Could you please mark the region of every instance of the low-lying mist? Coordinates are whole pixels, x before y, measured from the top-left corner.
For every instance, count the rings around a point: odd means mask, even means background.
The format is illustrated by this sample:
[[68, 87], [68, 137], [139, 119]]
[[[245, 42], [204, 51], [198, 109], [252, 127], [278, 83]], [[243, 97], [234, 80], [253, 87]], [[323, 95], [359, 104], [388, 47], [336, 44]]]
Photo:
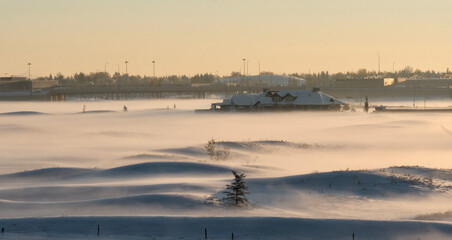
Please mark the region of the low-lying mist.
[[[176, 216], [180, 215], [201, 216], [281, 216], [320, 218], [378, 219], [414, 219], [418, 217], [433, 218], [449, 211], [448, 199], [452, 176], [449, 171], [437, 169], [451, 169], [452, 124], [449, 113], [410, 113], [318, 112], [226, 113], [194, 113], [195, 108], [206, 108], [219, 99], [191, 100], [154, 100], [61, 102], [0, 102], [0, 125], [0, 207], [10, 210], [0, 213], [0, 217], [9, 217], [81, 215], [156, 215]], [[230, 211], [221, 204], [222, 193], [232, 177], [231, 170], [247, 173], [253, 207], [245, 211]], [[220, 157], [208, 155], [205, 147], [212, 138], [224, 153]], [[389, 168], [392, 166], [421, 166], [415, 167]], [[123, 104], [129, 108], [127, 112], [122, 111]]]
[[[259, 150], [243, 159], [242, 164], [251, 164], [275, 167], [298, 174], [316, 171], [327, 171], [343, 169], [356, 169], [381, 168], [396, 165], [417, 165], [439, 168], [451, 168], [449, 157], [452, 150], [452, 137], [448, 129], [452, 131], [451, 114], [445, 113], [408, 113], [400, 114], [349, 112], [292, 112], [196, 114], [194, 108], [209, 108], [209, 103], [217, 100], [159, 100], [79, 102], [0, 102], [1, 113], [18, 113], [0, 116], [0, 157], [2, 166], [0, 173], [4, 173], [52, 167], [110, 168], [144, 160], [127, 156], [150, 155], [173, 157], [176, 161], [178, 153], [158, 152], [163, 149], [185, 148], [192, 147], [201, 149], [210, 140], [239, 142], [271, 140], [302, 144], [317, 145], [320, 147], [307, 149], [277, 145]], [[200, 161], [208, 158], [201, 156], [192, 156], [192, 160]], [[21, 114], [20, 111], [32, 111], [45, 114]], [[127, 105], [129, 112], [121, 112], [123, 105]], [[87, 113], [81, 113], [85, 104]], [[89, 113], [92, 111], [112, 111]]]

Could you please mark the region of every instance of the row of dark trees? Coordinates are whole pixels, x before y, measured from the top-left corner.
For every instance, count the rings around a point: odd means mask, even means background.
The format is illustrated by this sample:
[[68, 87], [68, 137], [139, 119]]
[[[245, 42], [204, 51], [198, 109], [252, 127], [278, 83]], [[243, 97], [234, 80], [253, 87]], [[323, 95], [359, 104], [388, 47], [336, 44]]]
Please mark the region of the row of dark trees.
[[[158, 86], [167, 84], [176, 85], [202, 84], [219, 82], [220, 76], [208, 73], [200, 74], [190, 77], [184, 75], [180, 76], [174, 75], [162, 77], [155, 77], [136, 75], [121, 74], [116, 72], [112, 75], [105, 72], [96, 72], [87, 74], [81, 72], [69, 77], [59, 73], [54, 76], [40, 77], [35, 80], [57, 80], [59, 86], [68, 86], [72, 87], [83, 86], [91, 86], [96, 85], [100, 86], [123, 85], [147, 85]], [[415, 70], [408, 66], [401, 70], [393, 72], [382, 72], [370, 71], [366, 69], [360, 69], [355, 72], [340, 72], [331, 74], [327, 71], [323, 71], [316, 73], [299, 73], [289, 74], [290, 76], [299, 77], [308, 80], [308, 83], [312, 85], [326, 86], [331, 85], [336, 79], [353, 78], [392, 78], [396, 79], [403, 78], [440, 78], [449, 76], [449, 71], [441, 72], [432, 70], [422, 71], [418, 69]], [[229, 77], [238, 77], [243, 76], [240, 72], [232, 72]], [[272, 71], [261, 72], [261, 75], [273, 75]]]
[[65, 76], [59, 72], [56, 76], [49, 75], [48, 77], [41, 77], [34, 80], [38, 81], [43, 80], [57, 80], [59, 86], [77, 87], [84, 86], [104, 86], [127, 85], [147, 85], [158, 86], [167, 84], [176, 85], [189, 85], [193, 83], [214, 83], [219, 77], [215, 75], [207, 73], [205, 74], [200, 74], [190, 77], [184, 76], [186, 75], [178, 76], [174, 75], [162, 77], [155, 77], [136, 75], [121, 74], [116, 72], [112, 75], [104, 72], [96, 72], [88, 74], [82, 72], [76, 73], [72, 76]]
[[407, 66], [403, 69], [398, 71], [390, 72], [386, 71], [382, 72], [370, 71], [366, 69], [360, 69], [355, 72], [340, 72], [331, 74], [327, 71], [322, 71], [318, 73], [309, 73], [307, 74], [303, 73], [299, 74], [297, 73], [289, 75], [292, 76], [299, 77], [307, 80], [311, 85], [315, 85], [326, 86], [331, 85], [337, 79], [348, 79], [379, 78], [393, 78], [396, 80], [402, 78], [439, 78], [452, 77], [452, 75], [448, 69], [444, 72], [436, 71], [432, 70], [422, 71], [418, 69], [414, 70], [411, 66]]

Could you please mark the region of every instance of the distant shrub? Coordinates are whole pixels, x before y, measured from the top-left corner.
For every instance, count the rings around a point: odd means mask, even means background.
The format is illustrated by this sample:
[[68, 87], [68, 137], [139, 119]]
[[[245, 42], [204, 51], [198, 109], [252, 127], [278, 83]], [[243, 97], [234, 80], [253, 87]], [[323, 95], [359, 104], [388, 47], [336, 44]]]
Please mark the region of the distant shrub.
[[452, 210], [449, 210], [445, 212], [440, 212], [428, 214], [424, 214], [418, 215], [414, 218], [417, 220], [431, 220], [429, 221], [436, 220], [444, 220], [451, 219], [452, 217]]
[[212, 139], [208, 141], [208, 143], [204, 146], [206, 150], [207, 155], [209, 155], [210, 159], [213, 160], [213, 159], [218, 160], [224, 160], [229, 158], [230, 156], [230, 152], [229, 147], [223, 146], [224, 147], [219, 147], [216, 142], [215, 139], [212, 138]]
[[216, 143], [214, 139], [212, 137], [212, 139], [208, 141], [207, 145], [204, 146], [206, 150], [208, 155], [209, 155], [212, 160], [215, 155], [216, 147]]
[[390, 176], [391, 182], [392, 184], [403, 183], [431, 188], [434, 188], [435, 186], [433, 181], [433, 177], [429, 176], [427, 177], [416, 176], [409, 174], [397, 174], [393, 172]]

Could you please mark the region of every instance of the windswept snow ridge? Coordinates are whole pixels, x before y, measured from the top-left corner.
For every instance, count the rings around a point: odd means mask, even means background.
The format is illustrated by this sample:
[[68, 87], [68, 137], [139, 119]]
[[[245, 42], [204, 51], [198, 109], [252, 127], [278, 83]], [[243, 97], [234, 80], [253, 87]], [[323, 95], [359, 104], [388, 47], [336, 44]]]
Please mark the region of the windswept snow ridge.
[[[306, 240], [311, 239], [326, 239], [349, 240], [354, 235], [356, 239], [372, 240], [381, 239], [407, 240], [412, 239], [426, 239], [445, 240], [452, 236], [452, 229], [449, 224], [406, 221], [373, 221], [330, 219], [303, 219], [274, 217], [268, 218], [242, 217], [229, 217], [225, 218], [211, 217], [64, 217], [60, 218], [50, 218], [38, 219], [34, 218], [12, 219], [0, 219], [0, 225], [5, 228], [5, 232], [2, 236], [3, 239], [59, 239], [63, 238], [78, 239], [192, 239], [204, 239], [206, 231], [208, 239], [230, 239], [233, 233], [235, 239], [249, 240], [256, 239], [268, 240], [279, 239], [283, 240], [294, 239]], [[97, 234], [99, 225], [99, 237]]]
[[[293, 112], [222, 114], [195, 114], [193, 108], [207, 108], [215, 99], [198, 100], [160, 99], [149, 101], [128, 100], [38, 103], [28, 102], [1, 103], [0, 124], [0, 202], [0, 239], [204, 239], [205, 228], [210, 239], [236, 239], [352, 239], [352, 233], [357, 239], [452, 239], [452, 218], [450, 200], [452, 196], [452, 172], [450, 164], [452, 138], [447, 129], [452, 129], [448, 114], [373, 114], [361, 112], [358, 105], [352, 106], [359, 111], [341, 113], [325, 112]], [[232, 171], [246, 174], [245, 182], [249, 192], [246, 196], [251, 204], [244, 207], [235, 207], [224, 200], [226, 187], [234, 178]], [[215, 142], [212, 153], [206, 150], [209, 143]], [[125, 104], [128, 108], [127, 112], [120, 111]], [[86, 104], [86, 114], [80, 113]]]

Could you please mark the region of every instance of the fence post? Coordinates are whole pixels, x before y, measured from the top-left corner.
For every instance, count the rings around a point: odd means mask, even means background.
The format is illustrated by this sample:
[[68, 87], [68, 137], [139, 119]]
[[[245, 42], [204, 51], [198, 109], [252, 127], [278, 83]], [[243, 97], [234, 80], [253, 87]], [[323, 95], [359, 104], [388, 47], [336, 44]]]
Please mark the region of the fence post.
[[100, 236], [100, 224], [98, 224], [97, 232], [97, 236]]
[[355, 240], [355, 235], [356, 234], [352, 233], [352, 240]]
[[234, 233], [232, 233], [232, 240], [234, 240]]
[[207, 228], [205, 228], [205, 239], [207, 240], [208, 239], [207, 234]]
[[2, 227], [1, 232], [2, 233], [4, 233], [4, 227]]

